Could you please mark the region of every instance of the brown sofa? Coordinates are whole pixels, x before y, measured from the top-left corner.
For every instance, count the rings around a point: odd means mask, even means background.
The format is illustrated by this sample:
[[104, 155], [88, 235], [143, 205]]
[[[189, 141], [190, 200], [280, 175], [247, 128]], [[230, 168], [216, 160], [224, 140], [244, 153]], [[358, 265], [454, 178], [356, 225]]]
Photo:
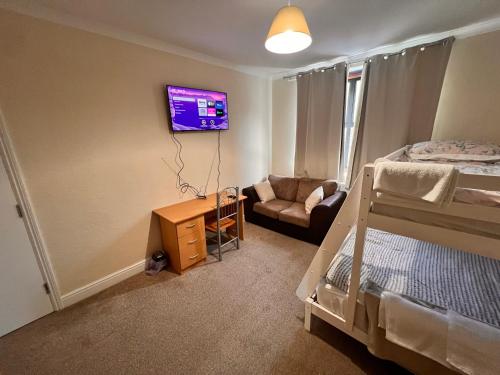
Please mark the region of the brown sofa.
[[[245, 217], [246, 221], [268, 228], [295, 238], [319, 245], [322, 241], [336, 216], [346, 196], [345, 192], [337, 190], [337, 183], [332, 180], [326, 180], [306, 178], [298, 178], [269, 175], [269, 180], [277, 199], [262, 204], [253, 186], [243, 189], [242, 193], [249, 198], [244, 202]], [[312, 210], [309, 216], [305, 211], [305, 201], [314, 189], [323, 185], [324, 199]]]

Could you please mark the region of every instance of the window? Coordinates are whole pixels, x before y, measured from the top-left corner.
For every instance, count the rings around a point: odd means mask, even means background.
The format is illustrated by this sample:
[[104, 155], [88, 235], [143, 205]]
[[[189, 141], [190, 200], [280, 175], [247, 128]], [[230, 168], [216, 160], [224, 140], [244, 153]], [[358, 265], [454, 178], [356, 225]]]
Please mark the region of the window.
[[347, 177], [348, 165], [350, 154], [352, 150], [352, 146], [355, 120], [355, 114], [357, 113], [361, 97], [361, 81], [363, 70], [363, 65], [357, 65], [349, 67], [348, 74], [346, 85], [346, 95], [344, 117], [343, 134], [342, 151], [339, 174], [339, 179], [341, 182], [345, 182]]

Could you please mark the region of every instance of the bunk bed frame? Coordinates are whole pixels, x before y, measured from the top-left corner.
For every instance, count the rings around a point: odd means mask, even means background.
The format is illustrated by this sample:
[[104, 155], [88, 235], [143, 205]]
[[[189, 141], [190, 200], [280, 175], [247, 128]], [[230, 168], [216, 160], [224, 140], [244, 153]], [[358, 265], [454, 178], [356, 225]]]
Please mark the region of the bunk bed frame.
[[[366, 345], [368, 340], [367, 334], [354, 325], [354, 320], [360, 282], [360, 276], [366, 231], [368, 227], [442, 245], [496, 259], [500, 259], [500, 239], [445, 228], [392, 217], [372, 212], [372, 203], [382, 203], [404, 208], [421, 210], [441, 215], [447, 215], [496, 223], [500, 223], [500, 208], [472, 204], [454, 203], [442, 208], [410, 201], [396, 202], [382, 201], [373, 190], [374, 164], [366, 164], [357, 178], [352, 189], [333, 223], [296, 291], [297, 296], [305, 302], [305, 329], [310, 332], [311, 324], [311, 316], [315, 315], [345, 333]], [[353, 227], [356, 227], [356, 233], [350, 283], [346, 294], [347, 302], [344, 316], [338, 315], [315, 301], [315, 291], [321, 277], [325, 275], [332, 260], [341, 247], [345, 239]], [[495, 191], [500, 191], [500, 176], [494, 176], [460, 173], [457, 187]], [[394, 160], [406, 152], [408, 145], [384, 157], [390, 160]]]

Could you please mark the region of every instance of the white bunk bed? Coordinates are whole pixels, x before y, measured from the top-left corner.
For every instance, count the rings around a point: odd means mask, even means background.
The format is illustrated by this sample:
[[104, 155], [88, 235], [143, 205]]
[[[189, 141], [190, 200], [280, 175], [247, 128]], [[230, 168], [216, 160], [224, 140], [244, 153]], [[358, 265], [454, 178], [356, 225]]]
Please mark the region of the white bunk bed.
[[[381, 197], [373, 188], [375, 164], [367, 164], [359, 175], [348, 196], [296, 291], [299, 298], [305, 302], [305, 328], [309, 331], [311, 327], [311, 315], [316, 316], [368, 346], [372, 340], [365, 326], [357, 323], [367, 312], [362, 310], [364, 293], [360, 291], [362, 264], [366, 235], [377, 235], [377, 230], [426, 242], [453, 249], [487, 258], [493, 262], [500, 260], [500, 206], [495, 201], [500, 191], [500, 173], [493, 175], [470, 173], [470, 168], [460, 168], [456, 189], [462, 193], [468, 189], [479, 189], [479, 198], [466, 203], [456, 200], [446, 206], [437, 206], [406, 199], [389, 199]], [[403, 297], [398, 303], [411, 305], [428, 325], [437, 324], [435, 329], [430, 331], [431, 336], [441, 328], [441, 335], [424, 339], [430, 342], [445, 340], [437, 350], [422, 342], [405, 347], [456, 371], [460, 370], [465, 373], [478, 373], [477, 367], [470, 369], [467, 364], [461, 366], [460, 360], [453, 364], [446, 360], [446, 354], [434, 352], [446, 351], [447, 329], [449, 322], [442, 323], [441, 315]], [[500, 328], [481, 323], [477, 331], [488, 326], [487, 332], [480, 332], [483, 336], [471, 341], [469, 346], [463, 345], [462, 352], [473, 346], [470, 351], [478, 350], [477, 354], [469, 353], [473, 361], [489, 361], [488, 351], [499, 349]], [[325, 284], [327, 274], [336, 259], [338, 272], [340, 252], [350, 243], [351, 248], [349, 281], [344, 291]], [[394, 161], [408, 161], [408, 152], [412, 146], [406, 146], [383, 158]], [[500, 274], [493, 276], [493, 299], [500, 300]], [[417, 324], [414, 310], [403, 310], [408, 316], [399, 323], [403, 325]], [[380, 302], [379, 327], [383, 329], [384, 303], [394, 297], [390, 292], [384, 302]], [[491, 204], [484, 204], [484, 191], [493, 192]], [[492, 363], [485, 365], [480, 371], [490, 371]], [[325, 287], [329, 289], [330, 297], [325, 297]], [[494, 263], [494, 272], [498, 270], [498, 263]], [[500, 169], [500, 160], [495, 165]], [[388, 244], [381, 243], [379, 249]], [[487, 341], [481, 341], [486, 335]], [[471, 320], [472, 327], [476, 322]], [[396, 343], [402, 340], [391, 340]], [[478, 360], [479, 354], [484, 357]]]

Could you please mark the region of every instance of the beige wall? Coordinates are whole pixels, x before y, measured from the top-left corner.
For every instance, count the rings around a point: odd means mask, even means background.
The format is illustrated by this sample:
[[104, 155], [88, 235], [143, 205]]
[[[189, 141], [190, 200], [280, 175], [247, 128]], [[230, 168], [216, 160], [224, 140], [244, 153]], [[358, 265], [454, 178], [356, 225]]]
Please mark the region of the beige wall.
[[272, 173], [276, 174], [292, 176], [294, 172], [294, 155], [296, 131], [296, 105], [297, 87], [295, 81], [289, 81], [281, 79], [272, 81]]
[[[175, 176], [162, 160], [163, 156], [172, 166], [175, 149], [169, 134], [163, 85], [167, 83], [227, 91], [230, 111], [230, 130], [222, 133], [222, 166], [221, 185], [237, 184], [243, 187], [261, 179], [268, 173], [270, 145], [269, 140], [270, 87], [267, 80], [87, 32], [0, 10], [0, 103], [43, 237], [63, 295], [75, 289], [143, 259], [147, 253], [160, 247], [158, 222], [151, 216], [151, 210], [183, 199], [175, 187]], [[217, 133], [179, 134], [184, 147], [185, 179], [196, 185], [204, 184], [217, 145]], [[215, 170], [207, 192], [215, 191]]]
[[500, 143], [500, 31], [489, 33], [455, 41], [451, 54], [444, 82], [434, 127], [433, 139], [468, 139]]

